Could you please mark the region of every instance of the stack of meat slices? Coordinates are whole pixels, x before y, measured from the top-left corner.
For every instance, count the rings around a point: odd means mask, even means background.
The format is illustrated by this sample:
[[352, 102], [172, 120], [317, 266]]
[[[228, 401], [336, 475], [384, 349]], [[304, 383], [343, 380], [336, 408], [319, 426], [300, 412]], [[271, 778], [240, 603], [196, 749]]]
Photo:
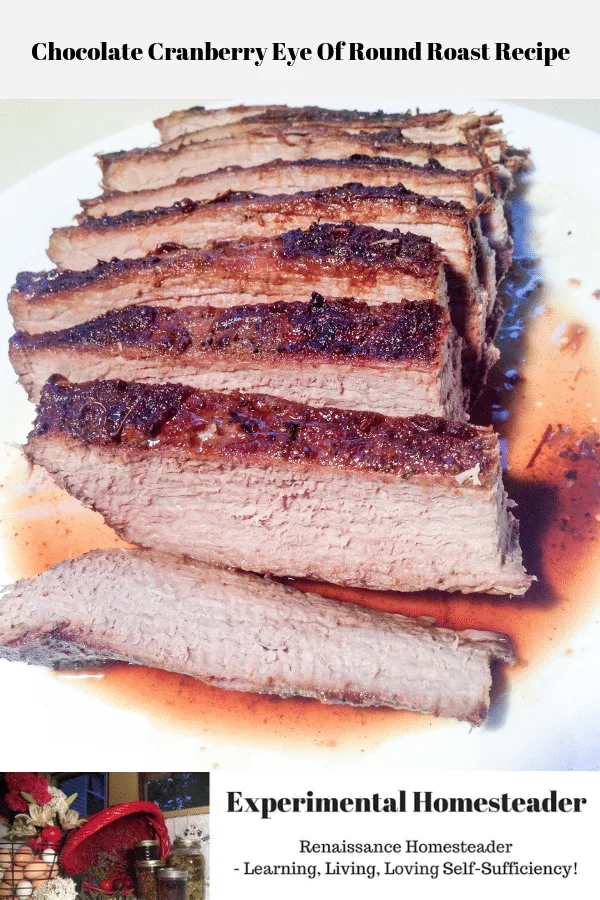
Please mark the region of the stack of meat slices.
[[101, 156], [104, 195], [84, 202], [76, 225], [55, 229], [47, 251], [57, 270], [19, 274], [8, 301], [18, 332], [11, 340], [10, 358], [30, 398], [40, 405], [24, 452], [140, 550], [96, 551], [14, 586], [3, 599], [0, 656], [46, 663], [116, 659], [166, 668], [234, 689], [313, 697], [332, 702], [414, 709], [480, 723], [488, 711], [492, 661], [515, 659], [510, 639], [501, 634], [450, 630], [301, 592], [260, 576], [302, 577], [368, 589], [427, 590], [523, 594], [531, 583], [522, 566], [517, 524], [502, 485], [498, 441], [491, 429], [468, 424], [469, 410], [497, 356], [494, 338], [503, 313], [497, 288], [510, 265], [512, 244], [503, 206], [517, 172], [528, 165], [527, 155], [507, 146], [497, 116], [373, 113], [265, 106], [176, 112], [159, 121], [160, 146]]

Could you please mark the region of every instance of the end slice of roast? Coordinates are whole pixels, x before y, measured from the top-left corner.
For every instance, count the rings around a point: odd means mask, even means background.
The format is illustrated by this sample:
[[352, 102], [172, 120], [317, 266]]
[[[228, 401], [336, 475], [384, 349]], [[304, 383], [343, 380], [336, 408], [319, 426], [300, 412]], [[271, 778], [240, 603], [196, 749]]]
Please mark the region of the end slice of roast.
[[276, 129], [316, 130], [326, 134], [338, 130], [341, 135], [386, 136], [415, 143], [435, 145], [458, 145], [476, 147], [482, 157], [508, 173], [509, 180], [511, 174], [529, 167], [529, 152], [510, 147], [501, 130], [493, 127], [502, 123], [502, 117], [495, 114], [479, 116], [473, 112], [457, 114], [447, 110], [431, 113], [395, 113], [324, 109], [319, 107], [294, 107], [273, 106], [247, 108], [239, 107], [208, 111], [195, 107], [190, 110], [176, 112], [156, 122], [163, 144], [157, 149], [167, 151], [192, 143], [206, 143], [225, 140], [238, 141], [261, 130]]
[[395, 127], [409, 140], [448, 144], [476, 142], [481, 143], [502, 141], [502, 133], [490, 127], [502, 123], [502, 117], [494, 114], [479, 116], [472, 112], [457, 114], [447, 110], [422, 114], [405, 113], [371, 112], [352, 110], [332, 110], [314, 106], [304, 107], [291, 107], [279, 105], [266, 106], [238, 106], [221, 109], [207, 109], [199, 107], [174, 112], [154, 122], [164, 144], [189, 136], [196, 141], [210, 139], [216, 134], [231, 135], [235, 126], [249, 126], [269, 124], [305, 125], [314, 124], [336, 126], [345, 131], [377, 132]]
[[442, 629], [421, 620], [369, 610], [357, 605], [330, 600], [248, 574], [217, 569], [164, 554], [134, 550], [104, 550], [61, 563], [35, 578], [17, 582], [0, 600], [0, 658], [53, 666], [89, 665], [115, 660], [161, 668], [197, 678], [217, 687], [279, 695], [315, 698], [323, 702], [414, 710], [481, 724], [489, 709], [492, 662], [513, 662], [515, 657], [510, 639], [501, 633]]
[[327, 300], [314, 292], [310, 302], [279, 302], [220, 309], [209, 307], [184, 307], [176, 311], [165, 307], [132, 306], [69, 329], [37, 335], [19, 333], [10, 340], [10, 359], [31, 399], [37, 403], [44, 383], [56, 372], [74, 383], [114, 378], [155, 384], [173, 381], [203, 390], [239, 390], [266, 393], [317, 406], [372, 410], [388, 415], [405, 416], [420, 413], [465, 419], [461, 372], [461, 342], [452, 328], [447, 311], [431, 300], [372, 306], [351, 299]]
[[53, 377], [44, 388], [34, 428], [25, 447], [28, 458], [44, 467], [72, 494], [101, 513], [120, 536], [141, 546], [184, 554], [217, 565], [285, 576], [309, 577], [345, 585], [411, 591], [428, 589], [523, 594], [531, 583], [522, 566], [517, 524], [509, 511], [501, 480], [498, 439], [492, 430], [426, 416], [395, 418], [367, 412], [312, 407], [259, 394], [201, 392], [181, 385], [148, 385], [109, 381], [75, 385]]
[[443, 257], [430, 238], [348, 224], [314, 224], [305, 231], [298, 229], [271, 238], [212, 243], [207, 250], [182, 248], [175, 244], [166, 244], [150, 256], [101, 263], [86, 271], [60, 270], [20, 273], [8, 300], [16, 329], [33, 333], [64, 328], [79, 324], [106, 312], [139, 303], [175, 307], [186, 305], [236, 306], [246, 303], [305, 299], [308, 290], [339, 298], [353, 295], [370, 304], [430, 299], [445, 307], [448, 303]]

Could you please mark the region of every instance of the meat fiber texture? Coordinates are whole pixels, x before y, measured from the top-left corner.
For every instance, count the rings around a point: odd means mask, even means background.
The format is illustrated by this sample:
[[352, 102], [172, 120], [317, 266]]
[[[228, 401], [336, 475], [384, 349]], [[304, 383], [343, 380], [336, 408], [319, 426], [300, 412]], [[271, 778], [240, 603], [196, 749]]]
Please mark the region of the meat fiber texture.
[[[169, 185], [181, 178], [212, 172], [225, 164], [251, 167], [278, 160], [290, 161], [316, 157], [320, 159], [344, 159], [356, 154], [399, 159], [422, 167], [432, 160], [451, 170], [487, 169], [490, 158], [478, 148], [465, 144], [445, 144], [419, 143], [406, 139], [399, 128], [391, 128], [379, 133], [350, 133], [333, 126], [314, 123], [306, 125], [265, 124], [246, 129], [243, 135], [184, 143], [177, 141], [172, 145], [104, 154], [98, 157], [103, 176], [102, 185], [105, 191], [137, 191]], [[503, 194], [512, 185], [512, 177], [505, 165], [496, 162], [495, 169]], [[489, 190], [489, 177], [484, 174], [478, 183], [483, 191]]]
[[207, 143], [226, 140], [242, 140], [250, 134], [255, 135], [257, 129], [280, 129], [292, 126], [299, 129], [336, 130], [343, 134], [366, 136], [395, 136], [407, 141], [435, 146], [452, 145], [470, 146], [477, 149], [483, 159], [510, 178], [512, 174], [529, 168], [529, 152], [510, 147], [501, 130], [493, 127], [502, 124], [502, 117], [494, 114], [479, 116], [472, 112], [457, 114], [447, 110], [425, 114], [373, 112], [369, 113], [346, 110], [332, 110], [315, 107], [292, 108], [280, 106], [247, 108], [247, 115], [243, 115], [243, 108], [234, 107], [230, 110], [212, 111], [208, 115], [197, 107], [176, 113], [155, 122], [160, 133], [162, 143], [158, 149], [168, 151], [192, 143]]
[[453, 321], [476, 359], [480, 359], [486, 339], [486, 321], [494, 306], [496, 297], [496, 257], [482, 231], [476, 215], [458, 204], [420, 197], [400, 188], [370, 188], [350, 184], [337, 188], [273, 197], [234, 194], [219, 201], [177, 204], [167, 209], [126, 213], [120, 216], [86, 220], [81, 225], [53, 230], [47, 255], [60, 267], [82, 270], [95, 265], [99, 259], [141, 257], [169, 240], [187, 246], [201, 247], [214, 240], [236, 240], [275, 236], [289, 229], [308, 229], [313, 222], [342, 223], [349, 221], [382, 229], [430, 237], [439, 246], [445, 261], [451, 298], [466, 309], [453, 311]]
[[165, 307], [133, 306], [103, 316], [73, 328], [36, 336], [20, 333], [10, 339], [10, 359], [31, 400], [37, 402], [46, 380], [57, 371], [73, 383], [116, 378], [147, 383], [176, 382], [204, 390], [239, 390], [265, 393], [319, 406], [372, 410], [390, 415], [403, 416], [422, 413], [464, 420], [465, 412], [461, 376], [461, 343], [452, 328], [447, 311], [431, 300], [372, 306], [351, 299], [327, 300], [314, 292], [310, 301], [251, 305], [224, 309], [190, 307], [173, 310]]
[[434, 196], [447, 201], [453, 200], [472, 210], [478, 203], [478, 191], [476, 183], [487, 170], [453, 171], [431, 161], [423, 166], [416, 166], [399, 159], [361, 155], [357, 154], [346, 159], [337, 160], [305, 159], [290, 161], [277, 160], [253, 167], [227, 166], [212, 172], [181, 179], [167, 186], [138, 192], [110, 192], [93, 199], [80, 201], [84, 212], [77, 217], [80, 222], [89, 217], [113, 216], [129, 210], [140, 210], [167, 207], [184, 199], [197, 200], [211, 200], [230, 191], [249, 191], [267, 194], [292, 193], [335, 186], [350, 182], [371, 186], [394, 186], [401, 183], [407, 189], [425, 196]]
[[60, 270], [20, 273], [8, 300], [16, 329], [34, 334], [78, 325], [106, 312], [139, 303], [172, 307], [209, 304], [216, 307], [230, 307], [252, 302], [297, 301], [305, 300], [310, 290], [335, 298], [354, 296], [372, 305], [405, 300], [433, 300], [444, 307], [448, 306], [447, 289], [442, 255], [430, 238], [345, 223], [312, 225], [306, 230], [296, 229], [271, 238], [212, 243], [206, 250], [189, 249], [170, 243], [149, 256], [101, 263], [86, 271]]
[[374, 112], [350, 110], [333, 110], [316, 107], [270, 106], [238, 106], [221, 109], [207, 109], [200, 107], [175, 112], [154, 121], [164, 145], [185, 137], [197, 141], [210, 139], [216, 134], [227, 135], [236, 134], [235, 128], [243, 128], [257, 124], [322, 124], [339, 127], [342, 131], [377, 132], [396, 127], [408, 140], [455, 144], [472, 142], [486, 144], [505, 145], [502, 133], [490, 127], [502, 123], [502, 117], [495, 115], [479, 116], [472, 112], [456, 114], [446, 110], [426, 114]]
[[330, 600], [248, 574], [222, 570], [159, 553], [135, 550], [100, 550], [63, 562], [37, 577], [16, 583], [0, 600], [0, 658], [46, 665], [71, 666], [117, 660], [165, 669], [200, 679], [216, 687], [280, 695], [316, 698], [324, 702], [414, 710], [481, 724], [489, 708], [492, 663], [497, 660], [513, 663], [514, 652], [509, 638], [503, 634], [438, 628], [425, 621], [366, 609], [357, 605]]
[[35, 425], [26, 445], [27, 457], [46, 468], [66, 490], [101, 513], [122, 538], [145, 547], [180, 553], [217, 565], [285, 576], [307, 577], [351, 586], [412, 591], [435, 589], [455, 591], [523, 594], [529, 585], [518, 544], [518, 525], [509, 511], [501, 480], [498, 441], [492, 430], [425, 416], [393, 418], [366, 412], [319, 409], [267, 396], [201, 392], [179, 385], [150, 386], [116, 381], [74, 385], [53, 377], [44, 389]]
[[[401, 183], [406, 189], [424, 196], [458, 202], [468, 209], [475, 209], [484, 195], [480, 192], [482, 176], [493, 176], [493, 170], [451, 171], [431, 161], [424, 166], [415, 166], [402, 160], [354, 155], [350, 159], [334, 160], [303, 159], [289, 162], [279, 160], [259, 166], [247, 168], [229, 166], [207, 174], [181, 179], [174, 184], [153, 190], [134, 192], [111, 192], [93, 200], [82, 201], [84, 212], [77, 217], [80, 223], [89, 217], [114, 216], [130, 210], [149, 210], [158, 207], [168, 207], [183, 200], [201, 201], [210, 200], [231, 191], [250, 191], [269, 195], [294, 193], [338, 186], [345, 183], [357, 183], [367, 186], [396, 186]], [[512, 244], [502, 201], [492, 196], [488, 185], [486, 211], [480, 215], [483, 232], [497, 255], [499, 277], [506, 272], [511, 262]]]

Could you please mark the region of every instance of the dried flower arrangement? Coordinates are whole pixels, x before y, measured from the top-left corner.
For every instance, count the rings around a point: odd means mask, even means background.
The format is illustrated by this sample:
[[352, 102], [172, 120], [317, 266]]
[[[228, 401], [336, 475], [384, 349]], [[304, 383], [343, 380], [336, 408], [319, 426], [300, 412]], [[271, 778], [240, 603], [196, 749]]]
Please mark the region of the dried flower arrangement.
[[82, 822], [77, 812], [69, 808], [77, 795], [67, 796], [60, 790], [50, 785], [42, 775], [31, 773], [5, 773], [5, 779], [8, 790], [4, 798], [6, 804], [15, 815], [7, 833], [0, 844], [0, 900], [74, 900], [77, 894], [75, 883], [71, 879], [59, 878], [58, 854], [66, 834]]

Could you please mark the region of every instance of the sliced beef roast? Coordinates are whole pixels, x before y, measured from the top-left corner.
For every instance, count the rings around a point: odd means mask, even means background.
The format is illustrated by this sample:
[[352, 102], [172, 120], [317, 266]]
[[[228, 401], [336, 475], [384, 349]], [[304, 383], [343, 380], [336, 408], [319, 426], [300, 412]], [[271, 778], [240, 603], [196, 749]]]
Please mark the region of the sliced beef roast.
[[185, 202], [166, 209], [125, 213], [119, 216], [85, 220], [81, 225], [53, 230], [48, 255], [59, 267], [83, 270], [92, 266], [100, 259], [140, 257], [167, 241], [200, 248], [212, 240], [247, 239], [277, 235], [290, 228], [307, 229], [313, 222], [342, 223], [347, 221], [428, 236], [438, 244], [445, 258], [451, 299], [455, 301], [452, 313], [455, 326], [476, 358], [480, 358], [486, 339], [486, 320], [494, 306], [496, 295], [496, 256], [482, 232], [478, 216], [460, 205], [412, 194], [400, 187], [366, 187], [350, 184], [337, 188], [271, 197], [250, 194], [234, 195], [212, 202]]
[[394, 418], [374, 413], [311, 407], [259, 394], [202, 392], [180, 385], [148, 385], [111, 381], [75, 385], [53, 377], [44, 388], [35, 425], [25, 448], [29, 459], [43, 466], [72, 494], [101, 513], [122, 538], [142, 546], [183, 554], [215, 564], [264, 573], [309, 577], [346, 585], [410, 591], [432, 589], [523, 594], [531, 583], [522, 566], [517, 527], [502, 487], [498, 439], [492, 430], [425, 416]]
[[142, 210], [169, 206], [181, 200], [211, 200], [229, 191], [249, 191], [267, 194], [293, 193], [337, 186], [346, 183], [358, 183], [368, 186], [395, 186], [401, 183], [406, 189], [425, 196], [457, 201], [467, 208], [474, 208], [479, 200], [477, 184], [486, 170], [452, 171], [432, 161], [420, 166], [397, 159], [356, 154], [346, 159], [323, 160], [314, 158], [289, 161], [279, 159], [252, 167], [228, 166], [212, 172], [180, 179], [173, 184], [153, 189], [129, 192], [113, 191], [90, 200], [80, 201], [84, 212], [77, 218], [80, 222], [89, 217], [112, 216], [131, 210]]
[[31, 399], [37, 402], [44, 384], [51, 374], [60, 373], [73, 383], [117, 378], [148, 383], [176, 382], [204, 390], [230, 390], [257, 391], [313, 405], [372, 410], [396, 417], [422, 413], [464, 420], [465, 414], [461, 375], [461, 343], [451, 325], [447, 311], [433, 301], [406, 302], [373, 307], [350, 299], [326, 300], [315, 292], [309, 302], [279, 302], [228, 308], [190, 307], [174, 310], [164, 307], [132, 306], [66, 330], [36, 336], [19, 333], [10, 342], [10, 359]]
[[[322, 159], [343, 159], [355, 154], [396, 158], [421, 166], [433, 159], [447, 168], [461, 170], [486, 168], [490, 161], [479, 148], [464, 144], [451, 145], [413, 142], [403, 137], [401, 129], [393, 128], [380, 133], [349, 133], [331, 125], [286, 125], [278, 123], [258, 125], [246, 130], [244, 135], [184, 144], [116, 152], [99, 155], [104, 190], [136, 191], [170, 185], [180, 178], [211, 172], [224, 165], [255, 166], [275, 160], [296, 160], [315, 157]], [[510, 185], [510, 173], [502, 166], [495, 166], [504, 190]], [[489, 183], [488, 176], [482, 176], [481, 183], [484, 190]]]
[[0, 658], [52, 666], [90, 665], [115, 660], [165, 669], [197, 678], [217, 687], [279, 695], [315, 698], [323, 702], [415, 710], [480, 724], [485, 718], [490, 703], [491, 665], [494, 661], [514, 662], [514, 651], [507, 635], [477, 631], [457, 631], [436, 627], [423, 620], [385, 613], [304, 593], [258, 576], [223, 570], [160, 553], [135, 550], [103, 550], [61, 563], [37, 577], [17, 582], [0, 600]]
[[223, 135], [235, 133], [231, 129], [236, 126], [321, 124], [338, 127], [345, 131], [378, 132], [396, 127], [408, 140], [444, 144], [467, 143], [472, 142], [498, 144], [503, 142], [502, 133], [490, 127], [502, 123], [502, 117], [494, 114], [479, 117], [476, 113], [456, 114], [446, 110], [426, 114], [374, 112], [350, 110], [331, 110], [318, 107], [258, 106], [238, 106], [221, 109], [207, 109], [200, 107], [175, 112], [154, 121], [163, 143], [168, 143], [194, 134], [194, 140], [206, 140], [219, 133]]
[[213, 243], [205, 250], [186, 249], [174, 244], [163, 245], [158, 252], [146, 257], [108, 261], [83, 272], [58, 270], [37, 273], [21, 272], [9, 297], [9, 306], [17, 329], [34, 333], [77, 325], [108, 311], [139, 303], [171, 306], [209, 304], [216, 307], [233, 306], [251, 302], [273, 302], [277, 300], [305, 300], [310, 289], [332, 297], [355, 296], [371, 304], [409, 300], [433, 299], [445, 308], [449, 303], [442, 255], [430, 238], [344, 223], [313, 225], [305, 231], [297, 229], [271, 238]]

